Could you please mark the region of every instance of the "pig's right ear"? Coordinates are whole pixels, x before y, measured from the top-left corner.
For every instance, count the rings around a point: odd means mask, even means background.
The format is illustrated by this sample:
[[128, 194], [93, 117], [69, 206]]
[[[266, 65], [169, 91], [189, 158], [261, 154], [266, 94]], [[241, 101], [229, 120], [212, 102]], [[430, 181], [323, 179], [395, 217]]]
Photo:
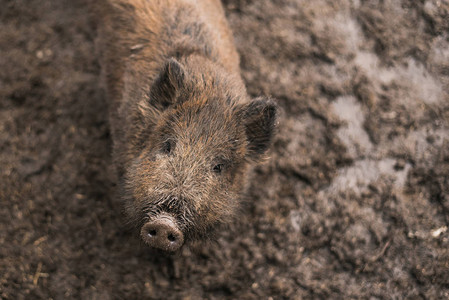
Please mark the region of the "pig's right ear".
[[150, 89], [149, 96], [149, 100], [150, 104], [161, 110], [163, 110], [177, 102], [179, 90], [184, 80], [185, 76], [185, 71], [183, 65], [173, 58], [170, 58], [165, 64], [159, 75], [157, 76]]
[[263, 156], [270, 146], [274, 135], [277, 111], [277, 105], [272, 99], [266, 98], [255, 98], [252, 102], [242, 105], [240, 109], [240, 117], [245, 127], [248, 144], [248, 158], [255, 161], [260, 160]]

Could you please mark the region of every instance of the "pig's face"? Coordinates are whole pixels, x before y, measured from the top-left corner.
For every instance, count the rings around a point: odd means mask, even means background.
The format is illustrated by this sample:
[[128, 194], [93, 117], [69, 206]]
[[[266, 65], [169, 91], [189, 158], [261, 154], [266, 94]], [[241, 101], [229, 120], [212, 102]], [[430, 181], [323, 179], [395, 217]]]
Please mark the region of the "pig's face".
[[142, 227], [141, 231], [142, 239], [151, 246], [169, 251], [175, 251], [181, 247], [185, 240], [211, 237], [213, 230], [230, 220], [239, 206], [239, 197], [244, 189], [249, 164], [259, 159], [268, 148], [272, 136], [275, 117], [275, 106], [270, 100], [256, 100], [247, 104], [237, 104], [232, 95], [224, 88], [206, 77], [189, 74], [181, 64], [172, 59], [167, 64], [151, 88], [148, 104], [141, 107], [144, 122], [136, 142], [141, 150], [127, 169], [125, 185], [126, 194], [132, 195], [127, 204], [128, 214]]

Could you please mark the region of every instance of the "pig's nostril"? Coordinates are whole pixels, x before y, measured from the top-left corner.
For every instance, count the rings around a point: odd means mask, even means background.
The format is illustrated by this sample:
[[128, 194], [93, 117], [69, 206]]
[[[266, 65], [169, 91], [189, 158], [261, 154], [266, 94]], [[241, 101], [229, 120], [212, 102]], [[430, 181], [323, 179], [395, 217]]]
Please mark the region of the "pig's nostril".
[[153, 229], [149, 231], [148, 234], [149, 236], [153, 236], [157, 235], [157, 231]]
[[176, 237], [172, 234], [169, 234], [168, 236], [168, 240], [172, 242], [176, 241]]

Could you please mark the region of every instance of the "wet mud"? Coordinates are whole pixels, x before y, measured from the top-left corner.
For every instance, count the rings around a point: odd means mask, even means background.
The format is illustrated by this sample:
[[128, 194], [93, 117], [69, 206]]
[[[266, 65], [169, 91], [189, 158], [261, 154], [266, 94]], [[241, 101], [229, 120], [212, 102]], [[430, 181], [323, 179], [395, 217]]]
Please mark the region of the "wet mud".
[[216, 242], [185, 249], [175, 257], [166, 257], [148, 249], [125, 223], [120, 202], [116, 198], [116, 180], [111, 159], [111, 142], [107, 117], [107, 101], [99, 88], [99, 64], [95, 53], [96, 19], [90, 13], [88, 1], [48, 1], [2, 0], [0, 14], [0, 299], [277, 299], [391, 299], [448, 299], [449, 290], [449, 3], [445, 1], [279, 1], [225, 0], [224, 5], [241, 58], [242, 75], [252, 96], [269, 95], [275, 98], [281, 109], [278, 131], [269, 161], [257, 168], [240, 218], [219, 236]]

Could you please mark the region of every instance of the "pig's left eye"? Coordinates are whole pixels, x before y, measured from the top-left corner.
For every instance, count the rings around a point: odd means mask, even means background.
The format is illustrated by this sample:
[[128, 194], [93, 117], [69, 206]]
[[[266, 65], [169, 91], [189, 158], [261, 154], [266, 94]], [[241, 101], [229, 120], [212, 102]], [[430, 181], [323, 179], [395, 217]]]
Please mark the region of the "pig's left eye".
[[212, 168], [213, 172], [217, 173], [218, 174], [222, 173], [222, 170], [223, 172], [225, 166], [223, 165], [225, 164], [218, 164], [216, 165]]
[[162, 152], [168, 155], [169, 154], [172, 152], [174, 144], [173, 142], [174, 141], [168, 140], [164, 142], [162, 146]]

